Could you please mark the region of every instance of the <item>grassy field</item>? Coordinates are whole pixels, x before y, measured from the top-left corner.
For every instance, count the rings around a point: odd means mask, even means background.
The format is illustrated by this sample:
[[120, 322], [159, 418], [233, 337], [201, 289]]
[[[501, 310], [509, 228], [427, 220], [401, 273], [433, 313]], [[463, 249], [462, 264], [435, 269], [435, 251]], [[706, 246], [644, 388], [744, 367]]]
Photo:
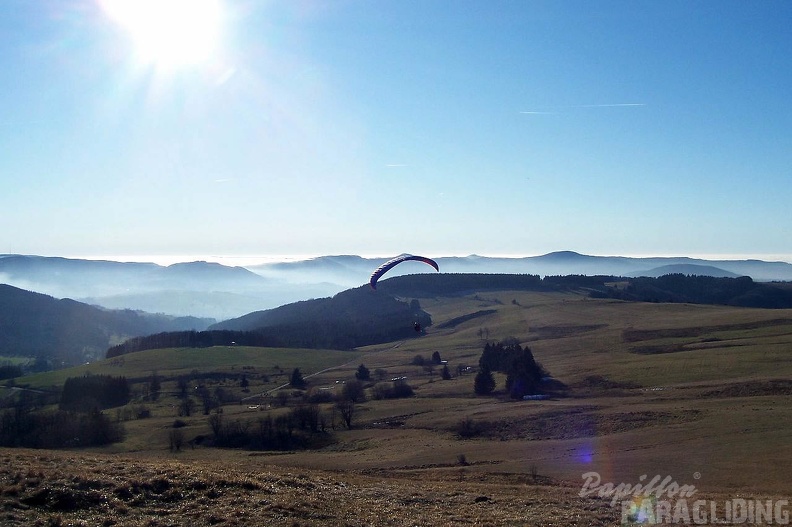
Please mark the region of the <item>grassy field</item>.
[[[512, 292], [484, 292], [459, 298], [419, 299], [435, 322], [423, 336], [351, 352], [241, 348], [152, 350], [73, 369], [19, 379], [17, 383], [43, 389], [86, 371], [138, 378], [140, 389], [154, 370], [166, 380], [158, 401], [134, 401], [151, 409], [152, 418], [126, 421], [126, 441], [102, 449], [64, 453], [2, 450], [8, 461], [3, 488], [19, 487], [27, 469], [62, 482], [52, 488], [77, 490], [62, 462], [84, 466], [119, 498], [79, 509], [85, 514], [115, 514], [120, 524], [144, 525], [157, 493], [153, 490], [119, 491], [134, 479], [134, 471], [106, 482], [108, 467], [132, 466], [160, 475], [184, 497], [160, 506], [173, 520], [187, 518], [186, 503], [196, 504], [195, 521], [209, 523], [213, 513], [225, 524], [258, 524], [225, 500], [236, 491], [268, 515], [263, 524], [334, 525], [342, 518], [349, 524], [619, 525], [618, 513], [606, 502], [579, 497], [583, 473], [596, 471], [604, 482], [636, 484], [642, 475], [670, 477], [680, 485], [695, 485], [701, 495], [719, 497], [789, 497], [788, 470], [792, 449], [792, 311], [677, 304], [626, 303], [571, 294]], [[197, 447], [171, 453], [168, 436], [177, 417], [187, 438], [211, 435], [206, 415], [178, 416], [174, 379], [180, 375], [223, 372], [204, 382], [231, 392], [238, 401], [222, 407], [225, 418], [251, 421], [282, 411], [266, 393], [285, 383], [294, 367], [309, 375], [311, 390], [337, 391], [362, 362], [372, 371], [384, 370], [385, 380], [404, 376], [416, 392], [412, 399], [369, 400], [356, 406], [353, 429], [335, 428], [333, 442], [320, 450], [263, 452]], [[501, 396], [478, 397], [473, 394], [473, 373], [457, 375], [457, 366], [476, 366], [485, 341], [517, 337], [555, 378], [567, 385], [566, 395], [543, 401], [510, 401]], [[19, 489], [2, 494], [7, 504], [20, 503], [19, 526], [36, 513], [53, 515], [52, 507], [23, 506], [31, 491]], [[416, 354], [428, 358], [437, 351], [455, 375], [450, 381], [411, 363]], [[465, 418], [478, 427], [478, 436], [462, 440], [457, 431]], [[244, 392], [238, 383], [242, 372], [252, 381]], [[357, 512], [342, 517], [335, 506]], [[329, 509], [318, 506], [323, 499], [334, 504]], [[68, 521], [70, 510], [55, 511]], [[214, 512], [204, 504], [218, 502]]]
[[66, 378], [88, 374], [99, 375], [125, 376], [129, 379], [140, 381], [148, 380], [153, 374], [170, 379], [185, 376], [212, 373], [226, 373], [230, 376], [246, 375], [252, 377], [264, 375], [275, 377], [291, 373], [294, 368], [300, 368], [303, 374], [311, 374], [356, 360], [362, 356], [361, 352], [326, 350], [312, 350], [281, 348], [259, 348], [240, 346], [205, 348], [176, 348], [144, 351], [68, 369], [46, 372], [17, 379], [17, 385], [38, 389], [61, 386]]
[[30, 357], [4, 356], [0, 355], [0, 365], [6, 364], [13, 365], [22, 365], [33, 362], [34, 358]]

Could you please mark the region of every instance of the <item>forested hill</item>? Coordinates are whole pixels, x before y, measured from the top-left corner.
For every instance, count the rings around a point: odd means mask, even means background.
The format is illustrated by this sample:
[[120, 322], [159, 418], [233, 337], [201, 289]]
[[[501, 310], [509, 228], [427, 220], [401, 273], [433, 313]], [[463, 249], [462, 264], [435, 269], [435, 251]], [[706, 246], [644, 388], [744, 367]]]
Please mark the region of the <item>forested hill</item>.
[[377, 292], [400, 296], [423, 298], [450, 296], [456, 296], [473, 292], [487, 290], [554, 290], [554, 285], [543, 281], [538, 275], [519, 274], [448, 273], [434, 274], [425, 273], [399, 276], [378, 281]]
[[344, 349], [408, 338], [419, 335], [412, 329], [415, 321], [425, 328], [431, 325], [431, 317], [420, 308], [419, 299], [457, 296], [478, 292], [502, 290], [520, 290], [573, 292], [599, 298], [611, 298], [629, 301], [717, 304], [751, 307], [778, 308], [792, 308], [792, 283], [756, 283], [748, 277], [720, 278], [674, 274], [656, 278], [628, 278], [608, 276], [551, 276], [487, 274], [418, 274], [394, 277], [380, 282], [376, 291], [364, 286], [342, 292], [333, 297], [299, 302], [264, 311], [260, 311], [213, 325], [205, 332], [186, 332], [154, 335], [131, 340], [108, 351], [108, 356], [161, 347], [229, 345], [233, 342], [242, 345]]
[[500, 290], [572, 291], [602, 298], [612, 298], [630, 301], [657, 302], [678, 302], [764, 308], [792, 308], [792, 283], [759, 283], [746, 276], [736, 278], [689, 275], [679, 273], [669, 274], [655, 278], [645, 277], [629, 278], [613, 276], [588, 276], [580, 275], [552, 276], [493, 274], [422, 274], [399, 276], [381, 281], [377, 285], [379, 291], [397, 296], [424, 298], [431, 297], [454, 296], [479, 291]]
[[219, 323], [202, 332], [180, 332], [133, 339], [108, 350], [108, 357], [146, 349], [169, 347], [197, 347], [232, 344], [275, 347], [345, 349], [414, 337], [419, 335], [414, 326], [416, 322], [422, 327], [431, 326], [431, 317], [422, 310], [418, 301], [403, 301], [365, 286], [345, 291], [330, 298], [314, 299], [290, 304], [269, 310], [254, 312], [244, 316]]
[[316, 299], [299, 302], [264, 311], [254, 312], [239, 318], [212, 325], [209, 329], [215, 330], [219, 329], [249, 331], [273, 328], [270, 333], [281, 335], [281, 339], [301, 341], [307, 347], [326, 347], [343, 349], [404, 338], [414, 333], [413, 325], [416, 321], [425, 327], [431, 325], [431, 317], [422, 310], [418, 301], [407, 302], [365, 286], [341, 292], [330, 298]]
[[694, 276], [679, 274], [671, 274], [655, 278], [642, 277], [626, 279], [622, 282], [606, 282], [592, 290], [592, 296], [614, 298], [631, 301], [658, 302], [676, 302], [725, 305], [773, 309], [792, 308], [792, 284], [787, 282], [779, 283], [756, 283], [750, 277], [728, 278], [719, 278], [708, 276]]
[[54, 366], [73, 365], [103, 357], [108, 346], [130, 337], [164, 331], [173, 331], [193, 328], [202, 329], [208, 324], [208, 320], [191, 317], [174, 317], [127, 310], [107, 310], [68, 299], [58, 299], [0, 283], [0, 355], [7, 356], [35, 357]]

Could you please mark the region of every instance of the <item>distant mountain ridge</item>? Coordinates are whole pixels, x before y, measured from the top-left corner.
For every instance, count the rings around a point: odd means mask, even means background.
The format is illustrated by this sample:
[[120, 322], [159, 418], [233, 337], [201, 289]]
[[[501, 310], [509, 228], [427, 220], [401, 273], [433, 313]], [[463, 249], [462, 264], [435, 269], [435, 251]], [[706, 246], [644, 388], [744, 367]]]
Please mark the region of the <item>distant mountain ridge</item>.
[[[731, 273], [735, 276], [748, 276], [758, 281], [792, 281], [792, 264], [785, 262], [768, 262], [760, 260], [709, 260], [686, 257], [636, 257], [584, 255], [573, 251], [559, 251], [537, 256], [519, 257], [491, 257], [476, 255], [460, 257], [433, 257], [440, 267], [441, 272], [527, 274], [536, 274], [541, 276], [578, 274], [585, 275], [638, 276], [642, 273], [667, 266], [699, 266], [691, 270], [704, 275], [710, 271], [721, 277], [722, 272]], [[302, 261], [271, 263], [249, 266], [250, 270], [268, 277], [285, 277], [291, 274], [312, 273], [316, 278], [320, 273], [323, 280], [346, 285], [352, 287], [365, 283], [370, 272], [390, 258], [366, 258], [350, 255], [320, 256]], [[425, 272], [420, 264], [408, 264], [400, 266], [389, 272], [388, 276]]]
[[206, 261], [187, 262], [163, 266], [152, 263], [125, 262], [17, 255], [0, 255], [0, 282], [59, 298], [69, 298], [113, 309], [133, 309], [179, 316], [198, 316], [221, 320], [307, 298], [330, 295], [340, 291], [341, 287], [328, 284], [289, 284], [279, 280], [271, 280], [242, 267], [231, 267]]
[[[329, 297], [347, 289], [366, 284], [372, 271], [390, 258], [367, 258], [355, 255], [330, 255], [302, 260], [231, 267], [205, 261], [189, 262], [163, 266], [152, 263], [137, 263], [16, 255], [0, 255], [0, 282], [60, 298], [66, 297], [113, 309], [127, 308], [180, 316], [199, 316], [224, 320], [308, 299]], [[755, 260], [708, 260], [685, 257], [634, 257], [585, 255], [572, 251], [560, 251], [538, 256], [522, 257], [492, 257], [476, 255], [435, 258], [442, 273], [526, 274], [541, 276], [596, 275], [635, 277], [677, 273], [710, 276], [749, 276], [756, 281], [792, 281], [792, 263]], [[406, 262], [389, 271], [386, 277], [434, 272], [421, 263]]]

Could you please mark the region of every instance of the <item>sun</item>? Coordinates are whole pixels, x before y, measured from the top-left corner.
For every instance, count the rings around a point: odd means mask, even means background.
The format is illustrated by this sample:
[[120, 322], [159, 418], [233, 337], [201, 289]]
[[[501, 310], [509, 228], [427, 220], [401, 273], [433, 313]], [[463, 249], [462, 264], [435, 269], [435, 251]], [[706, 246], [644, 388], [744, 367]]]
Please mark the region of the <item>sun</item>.
[[193, 65], [206, 61], [211, 58], [219, 43], [222, 23], [222, 6], [220, 0], [99, 0], [101, 7], [108, 16], [126, 30], [134, 43], [137, 58], [142, 62], [168, 68]]

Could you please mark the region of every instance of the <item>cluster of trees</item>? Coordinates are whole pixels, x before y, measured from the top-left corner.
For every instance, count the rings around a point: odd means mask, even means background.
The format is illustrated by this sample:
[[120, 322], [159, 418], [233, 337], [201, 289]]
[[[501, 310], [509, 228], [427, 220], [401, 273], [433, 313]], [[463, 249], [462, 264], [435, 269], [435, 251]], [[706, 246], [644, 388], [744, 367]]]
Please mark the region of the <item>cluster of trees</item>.
[[[405, 379], [397, 379], [389, 382], [378, 382], [367, 389], [365, 385], [361, 382], [356, 380], [346, 382], [341, 389], [341, 394], [335, 394], [328, 390], [314, 390], [305, 394], [304, 400], [310, 403], [316, 404], [327, 403], [335, 403], [341, 401], [351, 401], [354, 403], [360, 403], [365, 402], [369, 396], [375, 400], [392, 399], [413, 397], [414, 391]], [[284, 392], [279, 392], [279, 396], [286, 393]]]
[[42, 409], [50, 406], [54, 402], [48, 394], [22, 390], [11, 400], [4, 401], [6, 408], [0, 415], [0, 446], [9, 447], [44, 448], [56, 448], [82, 446], [97, 446], [122, 441], [124, 434], [124, 430], [121, 424], [111, 419], [96, 407], [86, 412], [60, 409], [50, 410]]
[[211, 414], [208, 421], [213, 434], [213, 444], [218, 447], [241, 448], [256, 450], [285, 450], [322, 447], [332, 441], [331, 432], [341, 425], [351, 430], [358, 403], [365, 401], [364, 389], [359, 381], [351, 381], [345, 385], [340, 395], [320, 402], [332, 404], [320, 405], [308, 397], [290, 410], [274, 415], [270, 414], [256, 420], [226, 419], [220, 411]]
[[0, 417], [0, 445], [7, 447], [49, 448], [99, 446], [123, 440], [124, 431], [120, 423], [112, 421], [108, 416], [98, 410], [85, 413], [59, 410], [42, 412], [7, 410]]
[[[204, 412], [210, 414], [208, 422], [213, 434], [212, 444], [219, 447], [242, 448], [257, 450], [283, 450], [322, 447], [332, 440], [332, 432], [339, 427], [352, 429], [358, 406], [370, 397], [374, 399], [390, 399], [414, 396], [413, 388], [404, 379], [368, 384], [372, 374], [364, 364], [360, 364], [355, 374], [356, 379], [345, 381], [338, 392], [325, 388], [309, 388], [299, 369], [295, 368], [290, 375], [290, 386], [296, 390], [280, 390], [274, 399], [280, 409], [259, 419], [251, 420], [226, 418], [219, 407], [213, 412]], [[171, 431], [171, 445], [180, 445], [181, 441], [174, 441], [180, 431]], [[287, 410], [291, 402], [295, 402], [295, 406]], [[382, 378], [383, 371], [377, 374]]]
[[4, 380], [13, 378], [18, 377], [23, 375], [23, 370], [21, 366], [13, 364], [7, 363], [0, 366], [0, 380]]
[[479, 371], [474, 380], [474, 390], [476, 394], [487, 395], [493, 392], [496, 385], [493, 372], [506, 373], [506, 390], [512, 398], [519, 399], [527, 395], [537, 394], [543, 377], [549, 376], [542, 366], [535, 360], [532, 353], [528, 347], [523, 348], [516, 339], [510, 338], [502, 342], [486, 343], [479, 361]]
[[[434, 375], [436, 366], [442, 365], [441, 374], [441, 378], [444, 380], [450, 380], [452, 376], [447, 364], [447, 361], [442, 360], [439, 352], [435, 351], [429, 360], [425, 359], [421, 354], [417, 355], [412, 359], [411, 364], [424, 367], [423, 368], [430, 376], [430, 383]], [[462, 367], [458, 369], [458, 374], [461, 374]]]
[[226, 419], [223, 413], [213, 413], [208, 420], [213, 436], [213, 444], [218, 447], [235, 448], [245, 448], [253, 450], [289, 450], [299, 448], [310, 448], [326, 444], [329, 439], [327, 428], [334, 426], [333, 416], [328, 417], [316, 404], [302, 404], [289, 411], [276, 416], [268, 415], [256, 420]]
[[443, 363], [441, 356], [438, 351], [435, 351], [429, 360], [425, 359], [422, 355], [418, 354], [412, 359], [411, 364], [419, 366], [434, 365], [439, 365]]
[[[177, 407], [177, 412], [180, 417], [189, 417], [198, 409], [202, 410], [203, 415], [208, 415], [214, 410], [225, 404], [239, 401], [232, 392], [220, 386], [216, 386], [212, 391], [206, 384], [200, 384], [191, 390], [192, 383], [190, 378], [183, 376], [177, 379], [176, 386], [177, 390], [176, 394], [180, 401]], [[193, 399], [193, 395], [198, 398], [198, 403]]]
[[[371, 380], [371, 372], [364, 364], [360, 364], [355, 373], [355, 380], [346, 381], [341, 388], [341, 393], [337, 395], [328, 390], [320, 390], [305, 394], [305, 398], [308, 402], [313, 404], [346, 401], [357, 403], [366, 402], [366, 387], [363, 383]], [[396, 379], [390, 382], [376, 382], [370, 389], [371, 397], [376, 400], [412, 397], [415, 393], [405, 379]], [[291, 374], [289, 386], [298, 389], [304, 389], [308, 386], [301, 373], [299, 368], [295, 368]], [[380, 380], [385, 372], [378, 370]], [[439, 354], [435, 352], [439, 364]], [[450, 379], [450, 373], [445, 369]]]
[[388, 399], [407, 398], [411, 397], [415, 394], [412, 388], [405, 379], [398, 379], [388, 383], [377, 383], [372, 389], [372, 397], [376, 400]]
[[122, 376], [96, 375], [85, 375], [87, 376], [69, 378], [65, 381], [62, 391], [60, 405], [60, 410], [75, 411], [89, 411], [125, 405], [129, 402], [131, 393], [129, 384], [126, 378]]

